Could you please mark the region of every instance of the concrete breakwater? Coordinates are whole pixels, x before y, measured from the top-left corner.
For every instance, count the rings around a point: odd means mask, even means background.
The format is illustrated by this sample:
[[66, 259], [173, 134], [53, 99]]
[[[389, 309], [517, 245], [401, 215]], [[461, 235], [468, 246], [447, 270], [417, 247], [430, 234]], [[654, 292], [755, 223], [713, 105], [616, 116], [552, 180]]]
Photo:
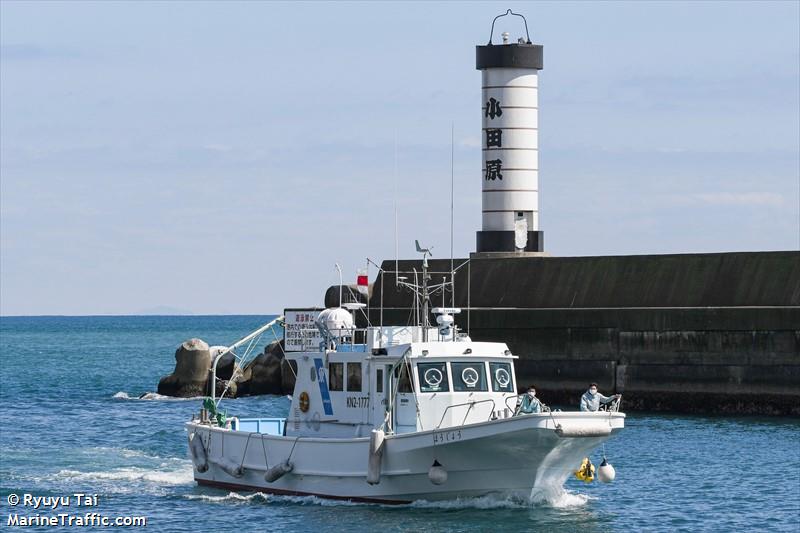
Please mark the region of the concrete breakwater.
[[[800, 414], [800, 251], [586, 257], [539, 257], [475, 258], [457, 270], [452, 304], [463, 309], [456, 322], [476, 340], [505, 341], [518, 356], [517, 385], [535, 384], [541, 398], [549, 404], [575, 404], [589, 382], [596, 381], [604, 393], [623, 392], [625, 409], [707, 413]], [[409, 292], [395, 289], [395, 261], [385, 261], [371, 291], [368, 313], [371, 323], [406, 324], [414, 306]], [[435, 283], [449, 277], [450, 259], [429, 261]], [[421, 271], [421, 261], [400, 261], [397, 268], [407, 277]], [[338, 287], [331, 287], [326, 294], [325, 306], [338, 306]], [[434, 298], [433, 305], [442, 304], [440, 296]], [[456, 268], [466, 260], [455, 259]], [[451, 294], [443, 302], [450, 306]]]

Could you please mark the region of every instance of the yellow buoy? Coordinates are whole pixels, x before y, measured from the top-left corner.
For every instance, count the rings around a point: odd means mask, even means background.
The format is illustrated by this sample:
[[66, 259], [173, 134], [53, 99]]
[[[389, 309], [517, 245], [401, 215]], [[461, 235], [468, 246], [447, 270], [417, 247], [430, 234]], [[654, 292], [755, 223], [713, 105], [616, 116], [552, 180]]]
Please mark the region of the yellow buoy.
[[588, 457], [583, 459], [583, 460], [579, 469], [575, 473], [576, 478], [587, 483], [594, 481], [595, 468]]

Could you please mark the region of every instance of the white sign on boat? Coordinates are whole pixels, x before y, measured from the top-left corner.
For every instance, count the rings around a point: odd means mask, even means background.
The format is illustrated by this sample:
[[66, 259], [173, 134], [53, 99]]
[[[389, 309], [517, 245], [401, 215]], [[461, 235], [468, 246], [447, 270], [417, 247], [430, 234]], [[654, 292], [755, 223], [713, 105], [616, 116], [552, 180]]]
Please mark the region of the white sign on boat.
[[307, 308], [305, 309], [287, 309], [284, 311], [285, 321], [285, 352], [293, 352], [313, 350], [318, 349], [319, 345], [323, 340], [320, 332], [316, 324], [317, 319], [322, 310], [318, 308]]

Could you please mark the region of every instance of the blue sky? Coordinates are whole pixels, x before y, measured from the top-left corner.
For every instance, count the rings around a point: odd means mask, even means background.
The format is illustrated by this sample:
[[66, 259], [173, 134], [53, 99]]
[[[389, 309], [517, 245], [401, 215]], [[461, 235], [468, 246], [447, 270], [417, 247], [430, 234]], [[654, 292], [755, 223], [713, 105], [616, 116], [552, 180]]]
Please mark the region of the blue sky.
[[[464, 257], [472, 250], [480, 224], [480, 73], [474, 69], [474, 46], [486, 42], [492, 18], [509, 7], [527, 16], [533, 41], [544, 45], [545, 67], [540, 76], [540, 213], [547, 251], [557, 256], [799, 249], [800, 237], [800, 2], [658, 2], [362, 3], [90, 3], [0, 2], [0, 314], [126, 314], [165, 305], [201, 313], [274, 313], [286, 306], [321, 305], [324, 290], [338, 280], [333, 265], [337, 260], [351, 279], [367, 257], [377, 260], [394, 257], [394, 145], [397, 138], [400, 256], [413, 258], [413, 238], [434, 246], [436, 256], [449, 254], [450, 128], [455, 127], [455, 253]], [[498, 27], [520, 34], [516, 21]]]

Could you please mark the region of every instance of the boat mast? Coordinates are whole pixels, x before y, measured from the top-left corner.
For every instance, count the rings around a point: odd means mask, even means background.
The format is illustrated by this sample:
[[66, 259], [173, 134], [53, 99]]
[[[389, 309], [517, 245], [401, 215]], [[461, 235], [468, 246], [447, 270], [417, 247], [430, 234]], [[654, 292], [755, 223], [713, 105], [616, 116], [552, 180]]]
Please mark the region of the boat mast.
[[429, 315], [430, 297], [428, 286], [428, 282], [431, 278], [431, 277], [428, 271], [427, 254], [423, 260], [422, 270], [423, 268], [422, 283], [422, 310], [421, 325], [423, 329], [423, 341], [428, 342], [428, 329], [430, 325]]

